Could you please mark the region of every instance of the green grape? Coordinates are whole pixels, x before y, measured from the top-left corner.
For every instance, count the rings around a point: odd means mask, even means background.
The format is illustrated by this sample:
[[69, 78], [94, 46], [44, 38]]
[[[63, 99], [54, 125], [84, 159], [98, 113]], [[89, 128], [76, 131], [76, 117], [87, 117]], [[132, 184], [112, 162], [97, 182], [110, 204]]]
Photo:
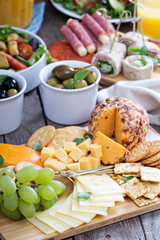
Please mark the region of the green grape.
[[19, 195], [22, 199], [28, 203], [34, 203], [36, 202], [38, 197], [36, 192], [32, 187], [28, 186], [21, 186], [19, 190]]
[[18, 206], [18, 197], [16, 193], [16, 191], [14, 194], [10, 195], [3, 194], [3, 196], [4, 204], [7, 210], [12, 211], [16, 210]]
[[29, 182], [34, 180], [37, 176], [38, 169], [36, 167], [32, 166], [29, 166], [25, 167], [20, 170], [16, 173], [16, 177], [17, 179], [20, 183], [24, 183]]
[[53, 180], [48, 183], [55, 191], [55, 192], [58, 196], [62, 196], [66, 191], [66, 187], [64, 183], [60, 182], [60, 181]]
[[13, 211], [9, 211], [5, 206], [3, 202], [1, 205], [1, 211], [8, 217], [13, 220], [19, 220], [23, 217], [22, 216], [18, 208], [17, 209]]
[[43, 184], [38, 187], [38, 192], [39, 196], [45, 199], [45, 200], [49, 200], [53, 199], [55, 195], [55, 191], [54, 190], [50, 185], [46, 184]]
[[0, 187], [3, 193], [9, 195], [13, 195], [11, 194], [15, 193], [16, 189], [16, 185], [14, 181], [10, 176], [6, 175], [5, 175], [1, 177], [0, 180]]
[[4, 168], [0, 170], [0, 179], [3, 175], [7, 175], [11, 177], [12, 179], [14, 176], [14, 172], [9, 168]]
[[38, 172], [36, 179], [34, 181], [38, 184], [45, 184], [51, 181], [54, 177], [54, 171], [50, 168], [41, 168], [43, 169], [39, 169]]
[[37, 199], [34, 203], [34, 204], [38, 204], [40, 201], [40, 197], [37, 193]]
[[43, 208], [47, 208], [45, 209], [52, 207], [54, 205], [58, 198], [56, 194], [53, 199], [49, 200], [44, 200], [46, 199], [41, 198], [41, 204], [45, 207]]
[[0, 206], [3, 200], [3, 196], [0, 192]]
[[37, 212], [39, 208], [40, 208], [41, 204], [40, 200], [39, 203], [35, 204], [34, 203], [35, 209]]
[[34, 204], [32, 203], [28, 203], [23, 200], [22, 200], [20, 197], [18, 202], [20, 211], [24, 217], [29, 218], [34, 216], [36, 211], [35, 208]]

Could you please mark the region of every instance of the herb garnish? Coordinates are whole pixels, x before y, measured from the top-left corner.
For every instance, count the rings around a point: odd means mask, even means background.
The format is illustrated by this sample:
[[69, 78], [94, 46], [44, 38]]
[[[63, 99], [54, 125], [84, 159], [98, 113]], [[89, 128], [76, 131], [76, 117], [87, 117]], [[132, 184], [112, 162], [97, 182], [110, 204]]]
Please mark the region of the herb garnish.
[[66, 85], [66, 89], [74, 89], [74, 84], [84, 79], [85, 79], [86, 75], [87, 77], [88, 71], [89, 70], [81, 70], [77, 71], [74, 75], [74, 77], [69, 79], [69, 81]]
[[38, 142], [31, 147], [32, 149], [37, 150], [41, 149], [41, 142], [40, 141]]
[[78, 192], [77, 194], [77, 198], [80, 200], [84, 200], [82, 201], [89, 199], [92, 194], [91, 192]]
[[1, 168], [4, 164], [4, 157], [3, 159], [2, 155], [0, 155], [0, 166]]

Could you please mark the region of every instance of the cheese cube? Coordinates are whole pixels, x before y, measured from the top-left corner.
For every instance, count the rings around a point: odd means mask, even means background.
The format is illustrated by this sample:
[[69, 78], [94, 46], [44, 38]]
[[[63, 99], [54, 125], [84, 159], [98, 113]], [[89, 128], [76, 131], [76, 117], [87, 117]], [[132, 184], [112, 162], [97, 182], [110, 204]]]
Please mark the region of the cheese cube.
[[44, 163], [44, 167], [49, 167], [53, 169], [55, 171], [62, 170], [60, 169], [65, 169], [66, 168], [66, 164], [61, 162], [56, 159], [50, 158], [48, 158]]
[[54, 152], [55, 154], [55, 149], [54, 148], [44, 147], [43, 146], [41, 153], [41, 160], [43, 163], [46, 159], [50, 158], [54, 158], [55, 157]]
[[74, 142], [65, 142], [64, 145], [64, 152], [65, 150], [68, 154], [69, 153], [76, 147], [76, 143]]
[[76, 163], [72, 163], [67, 165], [67, 168], [69, 168], [74, 171], [79, 171], [80, 169], [80, 163], [78, 162]]
[[81, 149], [81, 150], [83, 153], [82, 157], [83, 156], [84, 157], [88, 156], [88, 151], [86, 149]]
[[79, 161], [80, 165], [80, 169], [83, 170], [87, 170], [92, 169], [91, 159], [88, 157], [82, 157]]
[[73, 150], [73, 152], [72, 150], [69, 155], [76, 163], [83, 155], [84, 154], [82, 150], [77, 147], [76, 146]]
[[97, 157], [102, 157], [102, 146], [97, 144], [91, 144], [90, 147], [91, 152], [92, 156]]
[[59, 161], [64, 162], [63, 158], [64, 159], [65, 156], [66, 158], [67, 154], [61, 147], [59, 148], [55, 151], [55, 156]]
[[72, 163], [73, 163], [73, 159], [71, 157], [67, 156], [65, 159], [65, 163], [69, 164]]
[[92, 144], [92, 140], [89, 138], [85, 140], [77, 146], [81, 149], [86, 149], [84, 150], [90, 151], [90, 145]]
[[90, 159], [92, 167], [92, 169], [97, 168], [101, 167], [100, 166], [100, 158], [98, 157], [88, 156]]

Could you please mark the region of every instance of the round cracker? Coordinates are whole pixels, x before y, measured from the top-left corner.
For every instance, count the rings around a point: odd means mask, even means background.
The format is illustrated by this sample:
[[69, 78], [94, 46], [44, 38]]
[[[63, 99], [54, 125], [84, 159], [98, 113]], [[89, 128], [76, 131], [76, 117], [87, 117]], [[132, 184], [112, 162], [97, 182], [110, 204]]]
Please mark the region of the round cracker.
[[126, 160], [126, 162], [132, 162], [130, 163], [134, 162], [133, 163], [138, 161], [144, 158], [149, 152], [152, 145], [152, 142], [148, 141], [147, 142], [143, 142], [139, 144], [130, 151], [129, 155]]
[[147, 165], [150, 166], [156, 166], [160, 164], [160, 159], [156, 161], [149, 164]]
[[46, 147], [44, 146], [48, 146], [46, 145], [51, 141], [55, 134], [55, 128], [52, 126], [49, 125], [47, 126], [42, 127], [35, 131], [29, 139], [27, 143], [27, 146], [32, 147], [32, 146], [40, 141], [41, 143], [41, 148]]
[[160, 140], [156, 140], [152, 142], [152, 148], [151, 148], [149, 153], [143, 158], [146, 159], [154, 155], [159, 152], [160, 152]]
[[65, 142], [71, 142], [76, 138], [82, 138], [84, 137], [84, 133], [88, 132], [83, 128], [76, 126], [71, 126], [69, 127], [68, 127], [56, 129], [55, 135], [53, 139], [51, 141], [47, 146], [47, 147], [51, 147], [52, 149], [52, 147], [56, 149], [58, 149], [58, 148], [63, 146]]
[[160, 152], [159, 152], [154, 155], [146, 159], [142, 160], [141, 159], [141, 164], [146, 165], [150, 164], [159, 160], [160, 158]]

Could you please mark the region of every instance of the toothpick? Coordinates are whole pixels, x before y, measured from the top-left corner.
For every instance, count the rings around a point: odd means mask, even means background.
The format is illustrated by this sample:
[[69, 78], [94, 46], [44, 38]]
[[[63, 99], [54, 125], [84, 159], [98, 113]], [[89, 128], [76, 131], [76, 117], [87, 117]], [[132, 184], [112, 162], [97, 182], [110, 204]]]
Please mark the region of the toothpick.
[[[135, 0], [134, 3], [134, 19], [136, 19], [137, 11], [137, 0]], [[133, 24], [133, 31], [135, 35], [136, 27], [136, 21], [134, 21]]]
[[143, 45], [145, 45], [144, 36], [142, 22], [142, 18], [140, 16], [140, 21], [139, 19], [141, 32], [142, 37]]

